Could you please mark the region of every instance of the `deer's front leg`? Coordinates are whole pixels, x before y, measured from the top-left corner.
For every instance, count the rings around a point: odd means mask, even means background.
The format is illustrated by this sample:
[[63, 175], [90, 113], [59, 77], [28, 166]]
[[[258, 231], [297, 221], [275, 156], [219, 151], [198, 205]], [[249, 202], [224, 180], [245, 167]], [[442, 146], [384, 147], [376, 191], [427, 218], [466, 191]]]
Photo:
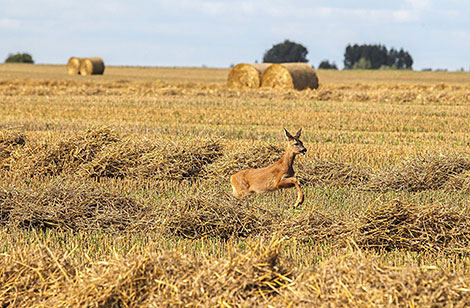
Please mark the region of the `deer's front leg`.
[[294, 207], [296, 207], [301, 204], [302, 204], [304, 200], [304, 196], [299, 184], [298, 179], [294, 177], [290, 177], [288, 178], [282, 178], [277, 182], [276, 187], [279, 189], [284, 188], [288, 188], [294, 186], [297, 188], [298, 192], [298, 197], [296, 203]]

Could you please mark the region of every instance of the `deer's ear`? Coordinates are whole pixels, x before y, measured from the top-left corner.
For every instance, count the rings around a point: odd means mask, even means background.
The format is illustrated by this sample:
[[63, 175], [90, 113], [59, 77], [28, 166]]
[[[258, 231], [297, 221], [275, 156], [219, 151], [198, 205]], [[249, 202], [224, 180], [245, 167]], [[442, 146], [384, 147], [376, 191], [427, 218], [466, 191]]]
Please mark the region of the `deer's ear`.
[[295, 138], [298, 138], [296, 139], [300, 138], [302, 130], [302, 128], [300, 128], [297, 133], [296, 132]]
[[293, 137], [284, 127], [284, 132], [287, 139], [288, 140], [293, 139]]

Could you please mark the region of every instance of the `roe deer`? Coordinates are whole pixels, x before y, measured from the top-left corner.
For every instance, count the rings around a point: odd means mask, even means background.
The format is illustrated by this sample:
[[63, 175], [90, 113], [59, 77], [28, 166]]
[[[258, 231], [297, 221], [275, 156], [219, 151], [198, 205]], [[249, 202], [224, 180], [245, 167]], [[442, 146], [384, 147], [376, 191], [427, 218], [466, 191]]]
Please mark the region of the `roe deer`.
[[261, 193], [286, 188], [296, 187], [298, 191], [298, 197], [294, 207], [299, 205], [304, 201], [304, 197], [298, 181], [294, 176], [293, 163], [297, 154], [305, 154], [307, 150], [303, 145], [302, 141], [300, 141], [301, 129], [293, 137], [284, 127], [284, 132], [287, 139], [287, 148], [280, 160], [266, 167], [255, 169], [246, 169], [238, 172], [230, 177], [232, 187], [234, 196], [238, 198], [242, 198], [249, 194], [256, 193]]

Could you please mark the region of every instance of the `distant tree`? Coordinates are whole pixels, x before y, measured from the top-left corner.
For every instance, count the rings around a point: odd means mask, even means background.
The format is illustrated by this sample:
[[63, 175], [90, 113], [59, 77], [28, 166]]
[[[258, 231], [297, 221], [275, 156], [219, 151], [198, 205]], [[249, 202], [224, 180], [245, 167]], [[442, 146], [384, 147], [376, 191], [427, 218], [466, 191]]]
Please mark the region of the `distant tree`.
[[364, 57], [362, 57], [359, 61], [354, 64], [352, 68], [355, 69], [371, 69], [372, 66], [371, 61], [370, 61]]
[[327, 60], [323, 60], [319, 65], [319, 69], [332, 69], [336, 70], [338, 69], [335, 63], [331, 63]]
[[9, 55], [5, 61], [5, 63], [34, 63], [34, 62], [31, 55], [27, 53], [17, 53], [15, 54], [9, 54]]
[[[382, 45], [366, 45], [368, 44], [360, 45], [357, 44], [353, 45], [347, 45], [344, 56], [344, 63], [345, 69], [364, 68], [368, 61], [370, 64], [369, 69], [389, 68], [394, 69], [412, 69], [413, 60], [410, 54], [402, 49], [398, 51], [393, 48], [388, 51], [386, 47]], [[362, 60], [362, 63], [358, 63]]]
[[308, 52], [307, 48], [300, 44], [286, 40], [282, 43], [276, 44], [272, 48], [265, 52], [263, 59], [263, 62], [268, 63], [274, 63], [297, 62], [309, 62], [306, 58]]

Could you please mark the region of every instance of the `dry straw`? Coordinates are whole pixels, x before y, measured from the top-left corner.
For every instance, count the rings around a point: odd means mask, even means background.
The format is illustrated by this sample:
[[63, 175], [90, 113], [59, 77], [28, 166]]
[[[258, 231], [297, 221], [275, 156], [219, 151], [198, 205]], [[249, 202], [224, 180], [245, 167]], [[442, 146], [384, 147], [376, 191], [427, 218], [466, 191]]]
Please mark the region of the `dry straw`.
[[290, 89], [303, 90], [308, 88], [315, 89], [319, 86], [318, 78], [313, 68], [309, 65], [305, 63], [285, 63], [281, 64], [274, 64], [268, 67], [262, 74], [262, 86], [267, 87], [283, 89]]
[[91, 162], [99, 152], [111, 145], [121, 140], [115, 132], [106, 128], [102, 128], [88, 131], [84, 133], [76, 135], [65, 140], [60, 140], [57, 142], [50, 142], [37, 145], [31, 144], [25, 147], [24, 151], [16, 153], [15, 164], [11, 166], [15, 171], [26, 176], [43, 176], [50, 175], [54, 176], [59, 175], [65, 172], [69, 174], [77, 171], [81, 165]]
[[405, 202], [397, 201], [379, 206], [379, 208], [367, 211], [358, 221], [349, 221], [350, 226], [345, 228], [352, 230], [354, 240], [359, 247], [367, 249], [386, 250], [392, 250], [397, 249], [422, 252], [460, 254], [468, 256], [470, 252], [470, 230], [469, 215], [439, 204], [423, 205], [417, 205]]
[[92, 58], [87, 58], [81, 59], [80, 64], [80, 68], [79, 70], [81, 75], [90, 75], [103, 74], [105, 67], [104, 63], [102, 59], [98, 57], [94, 57]]
[[84, 184], [80, 185], [63, 183], [62, 180], [42, 186], [35, 191], [28, 188], [2, 187], [0, 193], [0, 225], [16, 228], [57, 229], [77, 231], [106, 231], [113, 232], [120, 231], [124, 232], [142, 230], [147, 225], [143, 218], [147, 209], [135, 199], [120, 193], [105, 190], [95, 185]]
[[0, 131], [0, 169], [9, 169], [8, 164], [5, 162], [10, 156], [17, 146], [23, 146], [26, 142], [26, 137], [23, 133], [12, 131]]
[[270, 164], [281, 158], [283, 151], [280, 147], [274, 146], [268, 143], [262, 143], [254, 144], [250, 143], [230, 149], [223, 154], [223, 156], [216, 160], [211, 164], [205, 165], [203, 176], [207, 179], [227, 179], [232, 174], [244, 169], [265, 167]]
[[157, 216], [164, 217], [165, 225], [166, 229], [169, 234], [191, 238], [216, 237], [227, 239], [231, 237], [247, 237], [251, 235], [269, 234], [272, 230], [273, 226], [281, 219], [281, 214], [275, 209], [265, 209], [257, 207], [252, 204], [247, 200], [237, 200], [233, 197], [225, 194], [213, 194], [205, 192], [189, 196], [182, 200], [174, 201], [169, 204], [169, 208], [165, 209]]
[[399, 166], [386, 170], [382, 171], [372, 177], [369, 182], [362, 187], [367, 190], [380, 191], [386, 191], [390, 190], [399, 191], [419, 191], [440, 189], [447, 186], [446, 183], [465, 171], [470, 170], [470, 162], [467, 156], [458, 153], [440, 154], [432, 153], [426, 153], [404, 161]]
[[68, 61], [67, 66], [67, 70], [68, 74], [72, 75], [76, 75], [80, 73], [80, 68], [81, 58], [75, 57], [71, 57]]
[[30, 245], [23, 250], [12, 248], [6, 253], [0, 254], [0, 291], [3, 307], [247, 307], [467, 307], [470, 299], [469, 280], [468, 275], [450, 272], [435, 266], [393, 266], [386, 263], [381, 256], [375, 256], [359, 251], [354, 251], [329, 257], [314, 266], [296, 268], [285, 252], [286, 242], [275, 239], [268, 244], [263, 244], [259, 241], [248, 241], [244, 251], [229, 242], [226, 256], [187, 254], [175, 251], [151, 252], [110, 257], [96, 261], [88, 259], [78, 262], [73, 257], [73, 253]]
[[233, 67], [230, 71], [228, 75], [227, 82], [227, 87], [238, 88], [259, 88], [261, 84], [261, 76], [264, 71], [272, 64], [268, 63], [258, 63], [252, 64], [240, 63]]

